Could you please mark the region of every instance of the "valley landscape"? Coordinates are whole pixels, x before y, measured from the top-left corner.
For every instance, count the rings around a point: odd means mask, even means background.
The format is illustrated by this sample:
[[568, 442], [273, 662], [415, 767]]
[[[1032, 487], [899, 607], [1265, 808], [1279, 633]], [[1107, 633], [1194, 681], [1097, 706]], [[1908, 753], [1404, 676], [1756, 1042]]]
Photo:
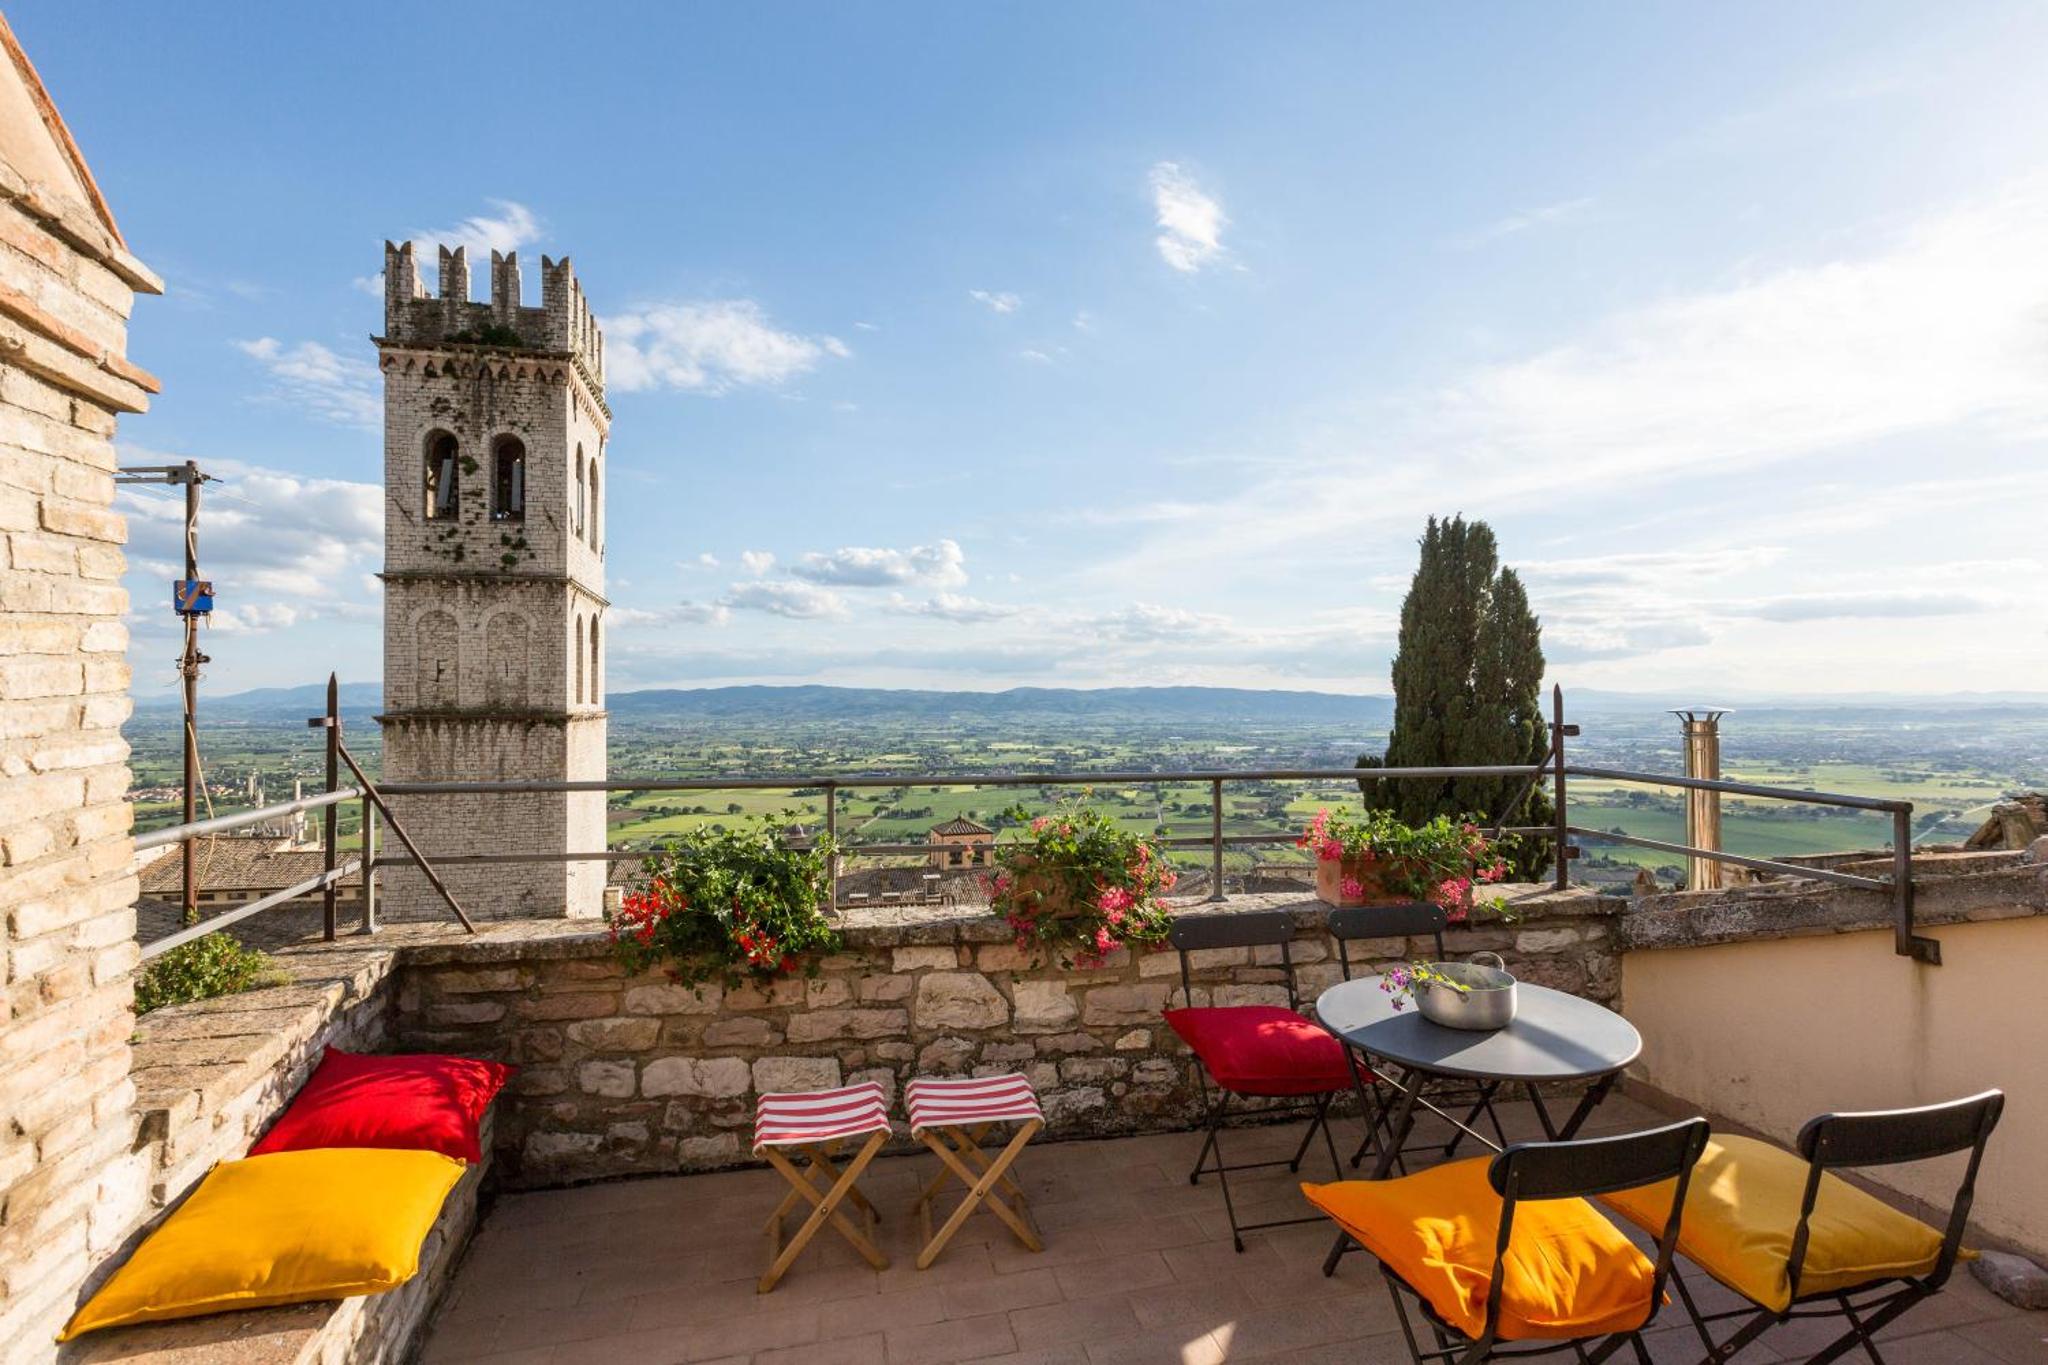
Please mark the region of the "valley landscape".
[[[930, 826], [959, 815], [999, 828], [1013, 801], [1040, 811], [1077, 792], [1049, 786], [965, 787], [929, 780], [947, 775], [1112, 773], [1343, 767], [1385, 745], [1390, 697], [1209, 688], [1021, 689], [991, 693], [906, 691], [809, 686], [636, 691], [610, 697], [610, 771], [615, 778], [665, 780], [903, 774], [902, 786], [839, 793], [839, 829], [854, 844], [922, 843]], [[2048, 697], [1755, 699], [1723, 721], [1723, 775], [1736, 780], [1913, 801], [1918, 844], [1958, 843], [2002, 796], [2048, 787]], [[304, 723], [321, 706], [320, 688], [267, 689], [209, 700], [202, 706], [201, 745], [214, 812], [246, 808], [251, 775], [269, 802], [288, 798], [295, 780], [317, 788], [323, 767], [318, 737]], [[651, 847], [693, 826], [734, 824], [765, 813], [812, 825], [823, 820], [822, 794], [799, 786], [784, 790], [615, 793], [609, 810], [613, 848]], [[1571, 718], [1583, 728], [1569, 749], [1574, 762], [1657, 773], [1683, 772], [1672, 698], [1586, 691], [1566, 698]], [[1724, 803], [1724, 845], [1733, 852], [1779, 857], [1888, 846], [1891, 831], [1882, 816], [1733, 797]], [[1242, 781], [1225, 786], [1226, 836], [1281, 835], [1298, 830], [1317, 809], [1358, 799], [1350, 783]], [[1684, 813], [1675, 790], [1581, 779], [1572, 785], [1573, 823], [1671, 842], [1684, 841]], [[1167, 781], [1089, 787], [1087, 797], [1131, 829], [1206, 838], [1211, 820], [1207, 783]], [[129, 722], [141, 829], [175, 821], [180, 736], [175, 708], [150, 698]], [[1675, 858], [1650, 849], [1588, 846], [1575, 874], [1590, 882], [1626, 886], [1646, 866], [1667, 886], [1681, 875]], [[352, 750], [377, 772], [376, 686], [343, 686], [344, 725]], [[1301, 858], [1284, 842], [1229, 853], [1229, 872]], [[1206, 866], [1205, 850], [1182, 852], [1188, 866]], [[359, 818], [345, 806], [343, 832]]]

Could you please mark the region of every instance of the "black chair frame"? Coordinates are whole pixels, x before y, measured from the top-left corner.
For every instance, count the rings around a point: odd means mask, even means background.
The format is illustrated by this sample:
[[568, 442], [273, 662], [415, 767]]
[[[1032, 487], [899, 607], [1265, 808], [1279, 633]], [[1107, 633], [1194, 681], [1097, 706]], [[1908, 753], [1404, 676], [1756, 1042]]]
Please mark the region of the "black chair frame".
[[[1667, 1280], [1675, 1276], [1675, 1246], [1692, 1170], [1707, 1141], [1710, 1127], [1704, 1118], [1694, 1118], [1651, 1130], [1616, 1136], [1558, 1142], [1513, 1144], [1491, 1160], [1488, 1182], [1503, 1201], [1482, 1331], [1475, 1339], [1445, 1321], [1422, 1296], [1382, 1261], [1379, 1266], [1396, 1306], [1406, 1343], [1416, 1364], [1476, 1365], [1483, 1361], [1516, 1359], [1572, 1351], [1580, 1362], [1600, 1362], [1631, 1346], [1639, 1365], [1652, 1365], [1642, 1332], [1656, 1316]], [[1641, 1327], [1582, 1340], [1539, 1340], [1503, 1345], [1498, 1335], [1504, 1279], [1503, 1260], [1510, 1243], [1517, 1202], [1593, 1197], [1668, 1180], [1676, 1180], [1671, 1217], [1657, 1243], [1648, 1313]], [[1427, 1349], [1419, 1338], [1408, 1304], [1412, 1299], [1435, 1341]]]
[[[1198, 1184], [1205, 1173], [1218, 1176], [1237, 1252], [1244, 1252], [1243, 1233], [1320, 1221], [1320, 1214], [1248, 1224], [1238, 1222], [1227, 1174], [1284, 1165], [1296, 1173], [1316, 1133], [1321, 1130], [1335, 1172], [1341, 1177], [1341, 1165], [1328, 1122], [1330, 1105], [1341, 1090], [1303, 1098], [1263, 1097], [1280, 1101], [1258, 1112], [1265, 1114], [1308, 1114], [1311, 1121], [1291, 1159], [1226, 1164], [1219, 1134], [1229, 1116], [1233, 1092], [1211, 1082], [1206, 1066], [1198, 1054], [1193, 1061], [1204, 1110], [1205, 1142], [1189, 1175], [1189, 1184]], [[1286, 910], [1176, 917], [1168, 939], [1179, 955], [1184, 1004], [1194, 1005], [1191, 952], [1227, 948], [1275, 947], [1279, 948], [1289, 1007], [1299, 1012], [1300, 1003], [1292, 954], [1293, 918]]]
[[[1826, 1365], [1860, 1346], [1876, 1365], [1884, 1365], [1874, 1334], [1944, 1286], [1958, 1259], [1984, 1150], [2003, 1110], [2004, 1093], [1992, 1090], [1965, 1099], [1910, 1109], [1827, 1114], [1808, 1121], [1797, 1136], [1795, 1148], [1809, 1163], [1800, 1214], [1787, 1264], [1791, 1302], [1783, 1312], [1756, 1305], [1703, 1314], [1681, 1275], [1673, 1277], [1681, 1300], [1707, 1352], [1700, 1365], [1722, 1365], [1774, 1326], [1791, 1320], [1840, 1317], [1849, 1323], [1846, 1331], [1808, 1359], [1808, 1365]], [[1809, 1221], [1817, 1201], [1823, 1176], [1834, 1170], [1902, 1164], [1966, 1151], [1970, 1153], [1947, 1223], [1937, 1263], [1928, 1275], [1887, 1277], [1845, 1290], [1801, 1294], [1799, 1286], [1809, 1239]], [[1709, 1323], [1740, 1319], [1743, 1326], [1719, 1344], [1712, 1339]]]
[[[1336, 942], [1343, 979], [1352, 980], [1353, 964], [1349, 954], [1350, 943], [1361, 940], [1421, 937], [1432, 938], [1439, 962], [1447, 957], [1443, 934], [1448, 921], [1444, 908], [1426, 901], [1387, 905], [1343, 907], [1330, 911], [1326, 928]], [[1498, 1139], [1497, 1150], [1507, 1148], [1508, 1140], [1493, 1102], [1502, 1082], [1472, 1083], [1446, 1080], [1433, 1088], [1437, 1102], [1468, 1108], [1462, 1123], [1444, 1114], [1453, 1125], [1450, 1140], [1440, 1145], [1440, 1156], [1447, 1160], [1453, 1157], [1472, 1125], [1484, 1114]], [[1376, 1146], [1392, 1139], [1393, 1111], [1378, 1097], [1379, 1072], [1361, 1067], [1353, 1055], [1352, 1073], [1367, 1125], [1365, 1137], [1349, 1160], [1355, 1170]], [[1407, 1174], [1406, 1155], [1439, 1152], [1439, 1144], [1407, 1145], [1393, 1157], [1399, 1172]], [[1418, 1098], [1422, 1106], [1440, 1114], [1437, 1104]]]

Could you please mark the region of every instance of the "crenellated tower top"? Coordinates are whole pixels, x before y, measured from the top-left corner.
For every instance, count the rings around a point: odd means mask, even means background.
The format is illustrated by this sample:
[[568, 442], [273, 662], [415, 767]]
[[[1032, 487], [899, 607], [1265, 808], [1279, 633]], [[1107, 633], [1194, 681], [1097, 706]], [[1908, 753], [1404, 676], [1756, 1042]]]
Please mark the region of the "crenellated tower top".
[[567, 256], [557, 261], [541, 256], [541, 307], [526, 307], [521, 304], [521, 277], [517, 254], [491, 251], [489, 300], [472, 300], [467, 249], [439, 247], [438, 296], [430, 295], [422, 282], [414, 244], [385, 242], [385, 341], [403, 345], [481, 345], [550, 352], [576, 359], [601, 400], [604, 383], [603, 338]]

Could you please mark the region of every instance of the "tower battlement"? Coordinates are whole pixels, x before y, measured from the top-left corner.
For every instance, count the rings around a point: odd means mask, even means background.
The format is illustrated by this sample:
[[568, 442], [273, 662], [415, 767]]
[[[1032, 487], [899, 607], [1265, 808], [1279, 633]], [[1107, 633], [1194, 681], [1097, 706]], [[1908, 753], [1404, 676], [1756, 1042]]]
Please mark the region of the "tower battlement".
[[466, 248], [439, 247], [438, 293], [430, 295], [422, 280], [414, 244], [385, 242], [385, 340], [416, 345], [507, 345], [574, 355], [601, 396], [604, 383], [603, 337], [568, 258], [541, 257], [541, 306], [528, 308], [521, 301], [522, 278], [517, 253], [491, 252], [488, 300], [471, 297], [470, 265]]

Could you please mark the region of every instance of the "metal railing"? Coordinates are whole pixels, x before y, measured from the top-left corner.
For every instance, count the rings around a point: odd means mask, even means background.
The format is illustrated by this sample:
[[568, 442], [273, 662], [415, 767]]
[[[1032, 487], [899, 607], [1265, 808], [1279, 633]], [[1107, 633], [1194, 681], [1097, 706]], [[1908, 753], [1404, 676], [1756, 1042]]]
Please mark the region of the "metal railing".
[[[1569, 885], [1570, 862], [1580, 856], [1579, 839], [1631, 845], [1680, 857], [1701, 857], [1771, 874], [1884, 892], [1892, 899], [1896, 952], [1938, 965], [1941, 944], [1914, 931], [1910, 802], [1870, 797], [1570, 764], [1565, 744], [1580, 728], [1564, 720], [1562, 689], [1553, 689], [1550, 749], [1541, 761], [1529, 764], [1385, 768], [1122, 770], [1094, 772], [805, 774], [667, 779], [371, 782], [342, 745], [338, 700], [331, 678], [328, 712], [308, 723], [327, 732], [329, 792], [291, 803], [152, 832], [136, 839], [139, 849], [203, 837], [305, 810], [325, 809], [323, 875], [145, 946], [144, 957], [318, 889], [325, 893], [324, 937], [335, 938], [334, 883], [360, 870], [364, 880], [362, 932], [376, 929], [374, 877], [382, 867], [418, 866], [466, 927], [474, 929], [435, 868], [479, 865], [642, 860], [648, 851], [626, 849], [422, 854], [394, 817], [384, 798], [601, 793], [783, 791], [822, 796], [825, 834], [844, 857], [926, 856], [941, 846], [930, 843], [838, 844], [839, 792], [910, 787], [1063, 788], [1165, 784], [1209, 786], [1211, 827], [1207, 835], [1162, 839], [1168, 848], [1210, 849], [1210, 901], [1225, 901], [1225, 851], [1295, 842], [1295, 833], [1227, 835], [1223, 832], [1225, 784], [1251, 782], [1443, 781], [1465, 778], [1521, 778], [1520, 788], [1489, 825], [1493, 837], [1512, 835], [1552, 840], [1555, 848], [1553, 885], [1561, 891]], [[1569, 780], [1574, 778], [1645, 785], [1889, 814], [1893, 827], [1892, 873], [1879, 876], [1768, 859], [1602, 830], [1570, 823]], [[359, 797], [364, 801], [360, 854], [344, 866], [338, 863], [334, 806]], [[1507, 825], [1537, 786], [1549, 782], [1554, 821], [1546, 826]], [[376, 848], [376, 819], [380, 813], [407, 850], [404, 856], [383, 855]], [[342, 788], [337, 777], [345, 764], [360, 785]]]

